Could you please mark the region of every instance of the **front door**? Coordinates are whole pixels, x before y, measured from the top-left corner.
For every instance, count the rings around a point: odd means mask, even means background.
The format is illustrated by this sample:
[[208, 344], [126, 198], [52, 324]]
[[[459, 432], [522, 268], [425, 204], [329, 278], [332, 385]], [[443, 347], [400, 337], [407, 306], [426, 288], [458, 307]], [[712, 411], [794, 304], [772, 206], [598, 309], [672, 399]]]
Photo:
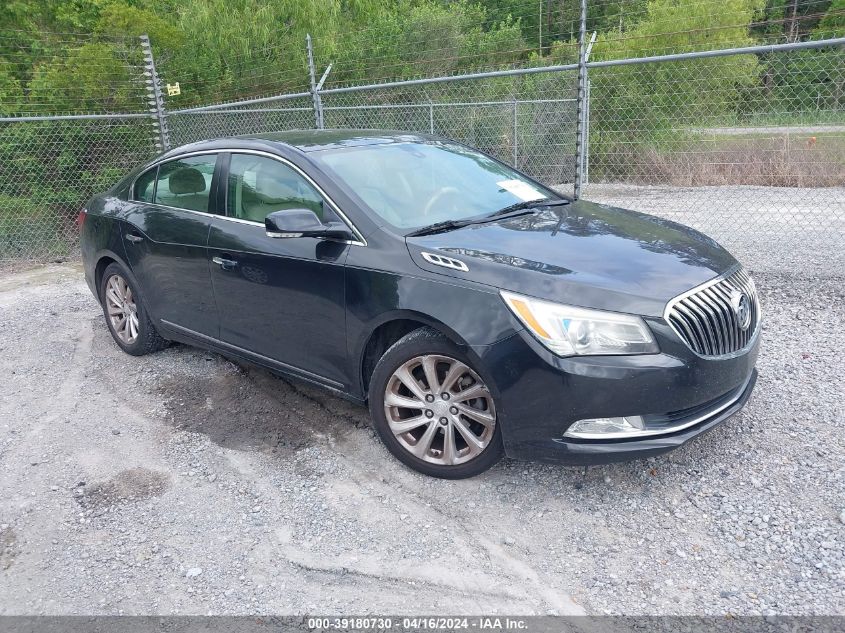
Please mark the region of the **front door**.
[[232, 153], [226, 179], [226, 217], [217, 217], [212, 221], [208, 245], [211, 274], [220, 320], [220, 338], [226, 343], [280, 363], [308, 378], [318, 379], [340, 388], [348, 386], [345, 315], [344, 264], [349, 247], [346, 243], [314, 238], [271, 238], [266, 233], [263, 220], [268, 214], [281, 209], [310, 208], [324, 221], [339, 220], [329, 204], [306, 177], [284, 162], [264, 155]]
[[218, 317], [208, 269], [207, 242], [215, 202], [215, 167], [218, 154], [202, 154], [166, 162], [140, 176], [136, 181], [132, 195], [134, 203], [125, 217], [122, 229], [128, 261], [145, 294], [144, 298], [154, 318], [213, 337], [218, 336]]

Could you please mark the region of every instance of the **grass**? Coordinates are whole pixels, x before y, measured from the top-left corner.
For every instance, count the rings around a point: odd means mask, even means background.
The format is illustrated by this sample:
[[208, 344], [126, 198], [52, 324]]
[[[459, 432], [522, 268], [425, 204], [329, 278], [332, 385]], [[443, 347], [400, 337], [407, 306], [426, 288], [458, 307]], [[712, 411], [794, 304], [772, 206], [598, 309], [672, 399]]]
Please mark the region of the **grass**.
[[647, 139], [626, 143], [611, 142], [592, 147], [591, 154], [591, 177], [598, 181], [653, 185], [691, 186], [748, 185], [783, 187], [822, 187], [845, 186], [845, 133], [833, 134], [757, 134], [718, 136], [691, 135], [672, 143], [652, 143]]
[[769, 113], [754, 113], [726, 118], [722, 123], [708, 125], [708, 127], [751, 127], [784, 126], [845, 125], [845, 114], [842, 110], [830, 109], [820, 109], [797, 112]]

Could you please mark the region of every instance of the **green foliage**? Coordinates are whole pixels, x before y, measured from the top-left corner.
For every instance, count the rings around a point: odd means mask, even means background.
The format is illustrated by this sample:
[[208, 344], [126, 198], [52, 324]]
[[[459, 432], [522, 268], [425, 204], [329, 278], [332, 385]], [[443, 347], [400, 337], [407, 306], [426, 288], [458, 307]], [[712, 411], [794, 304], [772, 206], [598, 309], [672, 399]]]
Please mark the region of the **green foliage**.
[[75, 109], [92, 111], [101, 110], [117, 112], [131, 108], [139, 109], [143, 104], [139, 102], [132, 103], [131, 95], [137, 93], [124, 61], [120, 59], [111, 45], [103, 43], [88, 43], [68, 52], [65, 57], [57, 57], [35, 68], [29, 87], [32, 102], [39, 110], [64, 101], [72, 103]]
[[14, 114], [18, 109], [23, 99], [23, 94], [20, 82], [6, 69], [7, 65], [1, 57], [0, 60], [0, 113], [7, 114]]
[[[758, 82], [759, 70], [757, 56], [744, 55], [665, 63], [624, 66], [593, 74], [593, 96], [596, 101], [610, 105], [608, 115], [617, 117], [621, 111], [627, 113], [624, 119], [639, 130], [651, 130], [658, 136], [665, 127], [677, 126], [680, 121], [694, 121], [729, 113], [739, 101], [740, 91]], [[715, 15], [703, 3], [679, 2], [675, 0], [649, 0], [645, 18], [630, 30], [621, 42], [608, 35], [600, 36], [593, 50], [593, 59], [616, 59], [666, 53], [709, 50], [734, 46], [750, 45], [754, 43], [748, 32], [748, 25], [762, 6], [762, 0], [723, 0], [723, 11]], [[667, 24], [672, 24], [672, 33], [664, 33]], [[655, 42], [660, 43], [660, 50], [655, 50]]]
[[165, 50], [178, 49], [184, 40], [180, 29], [149, 10], [118, 1], [106, 5], [100, 12], [93, 31], [98, 34], [113, 37], [136, 37], [147, 34], [160, 47]]
[[708, 50], [754, 44], [753, 38], [748, 33], [749, 25], [763, 7], [763, 0], [722, 0], [718, 12], [713, 11], [711, 3], [697, 1], [649, 0], [644, 19], [627, 31], [625, 37], [620, 39], [612, 33], [605, 33], [600, 36], [593, 50], [593, 59], [616, 59], [674, 52]]
[[822, 35], [826, 37], [840, 37], [845, 36], [845, 0], [833, 0], [828, 10], [820, 21], [815, 34]]
[[430, 0], [417, 3], [401, 3], [389, 11], [382, 12], [364, 28], [348, 32], [339, 38], [334, 58], [321, 56], [334, 61], [333, 80], [343, 82], [463, 73], [482, 66], [486, 69], [500, 67], [518, 61], [524, 46], [519, 21], [508, 18], [485, 29], [486, 13], [482, 5], [461, 1], [447, 5]]

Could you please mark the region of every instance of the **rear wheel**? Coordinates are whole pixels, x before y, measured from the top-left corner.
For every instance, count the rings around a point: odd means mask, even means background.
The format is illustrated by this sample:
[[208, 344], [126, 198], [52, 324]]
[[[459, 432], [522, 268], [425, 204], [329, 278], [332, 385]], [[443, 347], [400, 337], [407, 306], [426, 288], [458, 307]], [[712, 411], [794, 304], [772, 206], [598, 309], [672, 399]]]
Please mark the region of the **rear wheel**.
[[501, 432], [498, 424], [494, 396], [467, 356], [444, 336], [430, 328], [422, 328], [407, 335], [387, 350], [374, 371], [369, 390], [369, 406], [378, 433], [389, 450], [405, 464], [420, 472], [437, 477], [455, 479], [471, 477], [488, 469], [500, 459], [502, 452]]
[[108, 327], [115, 341], [122, 350], [132, 355], [141, 355], [156, 351], [167, 346], [168, 342], [158, 334], [149, 317], [134, 281], [120, 264], [112, 263], [103, 271], [100, 293], [101, 303]]

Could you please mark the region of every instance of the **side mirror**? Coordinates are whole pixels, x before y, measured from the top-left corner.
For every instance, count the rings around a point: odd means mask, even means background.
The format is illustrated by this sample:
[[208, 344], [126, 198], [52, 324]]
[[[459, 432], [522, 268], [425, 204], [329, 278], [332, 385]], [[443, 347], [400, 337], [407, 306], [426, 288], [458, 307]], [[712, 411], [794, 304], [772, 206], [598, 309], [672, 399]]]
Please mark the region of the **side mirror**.
[[313, 211], [303, 208], [295, 208], [276, 211], [265, 217], [265, 230], [269, 237], [278, 238], [311, 237], [345, 240], [349, 240], [353, 237], [347, 227], [342, 223], [338, 222], [322, 223]]

